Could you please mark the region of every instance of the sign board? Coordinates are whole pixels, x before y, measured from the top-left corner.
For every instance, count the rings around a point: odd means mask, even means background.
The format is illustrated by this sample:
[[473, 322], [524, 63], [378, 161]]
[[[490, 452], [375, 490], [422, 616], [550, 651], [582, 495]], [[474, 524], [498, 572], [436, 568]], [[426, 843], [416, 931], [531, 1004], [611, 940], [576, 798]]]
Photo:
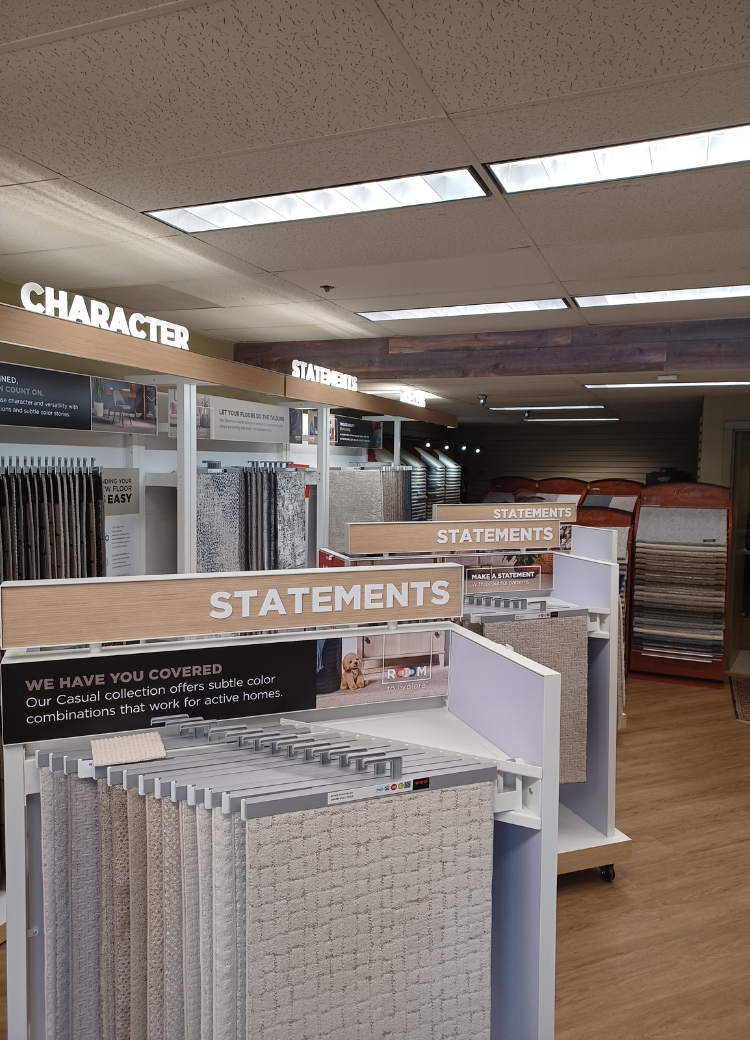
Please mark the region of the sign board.
[[406, 567], [383, 566], [360, 572], [333, 575], [330, 569], [293, 570], [199, 575], [140, 576], [127, 578], [100, 578], [2, 583], [0, 587], [0, 611], [3, 648], [61, 645], [208, 634], [262, 631], [319, 626], [461, 617], [463, 568], [455, 563]]
[[451, 520], [464, 521], [479, 520], [558, 520], [564, 523], [576, 523], [577, 505], [573, 503], [535, 503], [526, 505], [522, 503], [477, 503], [475, 504], [433, 504], [433, 519], [442, 521]]
[[[196, 409], [196, 433], [197, 439], [268, 443], [288, 443], [290, 439], [289, 408], [285, 407], [200, 394], [197, 398]], [[177, 437], [177, 404], [176, 391], [168, 390], [169, 437]]]
[[330, 417], [331, 427], [331, 443], [337, 446], [345, 446], [365, 448], [382, 448], [382, 422], [378, 422], [346, 416], [335, 415]]
[[350, 553], [433, 552], [442, 553], [475, 551], [479, 549], [500, 552], [535, 552], [558, 548], [560, 541], [560, 522], [556, 520], [535, 520], [509, 520], [480, 522], [475, 520], [461, 522], [447, 521], [377, 523], [352, 523], [348, 525]]
[[22, 285], [21, 296], [23, 307], [27, 310], [59, 318], [67, 321], [118, 333], [141, 340], [148, 338], [151, 342], [169, 345], [189, 350], [189, 330], [183, 326], [136, 312], [127, 317], [122, 306], [116, 306], [112, 312], [108, 304], [92, 299], [88, 305], [83, 295], [76, 294], [70, 299], [67, 291], [57, 291], [51, 286], [44, 287], [37, 283], [29, 282]]
[[89, 376], [9, 364], [0, 363], [0, 424], [9, 426], [77, 430], [91, 430], [92, 418], [92, 400], [91, 381]]
[[113, 469], [105, 468], [102, 472], [106, 573], [108, 577], [120, 577], [138, 574], [140, 569], [140, 506], [139, 485], [140, 475], [138, 469]]
[[292, 360], [292, 377], [356, 392], [358, 388], [358, 381], [357, 377], [321, 366], [297, 360]]

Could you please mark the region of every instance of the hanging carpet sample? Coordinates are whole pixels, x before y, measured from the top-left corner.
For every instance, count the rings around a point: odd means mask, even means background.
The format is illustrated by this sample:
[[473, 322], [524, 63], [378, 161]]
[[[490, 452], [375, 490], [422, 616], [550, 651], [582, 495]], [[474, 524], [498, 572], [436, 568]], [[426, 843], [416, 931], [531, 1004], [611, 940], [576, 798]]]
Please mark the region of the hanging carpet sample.
[[349, 469], [347, 470], [332, 470], [329, 475], [329, 527], [328, 548], [341, 552], [348, 552], [348, 524], [358, 522], [383, 522], [383, 491], [380, 469]]
[[[94, 779], [89, 748], [65, 748], [67, 772], [40, 769], [44, 952], [45, 1040], [287, 1040], [295, 1035], [313, 1040], [489, 1040], [495, 766], [487, 761], [447, 751], [320, 729], [339, 748], [397, 755], [404, 786], [428, 772], [433, 787], [391, 798], [367, 797], [375, 775], [373, 762], [363, 770], [299, 756], [273, 756], [269, 740], [247, 745], [212, 742], [208, 736], [166, 737], [169, 758], [108, 768], [108, 778]], [[304, 808], [317, 802], [321, 790], [362, 789], [365, 799], [326, 808]], [[310, 740], [311, 728], [289, 722], [280, 728], [283, 735]], [[268, 726], [268, 736], [279, 736], [279, 726]]]
[[427, 509], [428, 519], [432, 514], [431, 508], [434, 503], [445, 503], [446, 475], [446, 469], [444, 465], [425, 450], [415, 446], [414, 451], [425, 466], [427, 485]]
[[305, 509], [305, 474], [302, 468], [278, 470], [276, 474], [277, 486], [277, 568], [282, 569], [300, 568], [306, 566]]
[[246, 523], [245, 515], [246, 501], [243, 474], [241, 470], [197, 472], [196, 527], [197, 549], [197, 571], [201, 573], [245, 570], [247, 566], [247, 558], [245, 537]]
[[586, 782], [588, 651], [587, 616], [573, 616], [571, 617], [539, 619], [531, 621], [507, 621], [481, 624], [481, 634], [494, 642], [508, 646], [520, 654], [561, 674], [560, 783]]
[[445, 503], [460, 503], [460, 498], [462, 479], [462, 467], [438, 449], [436, 455], [445, 468]]
[[409, 467], [411, 474], [411, 520], [427, 520], [427, 473], [425, 464], [409, 452], [401, 450], [401, 463]]

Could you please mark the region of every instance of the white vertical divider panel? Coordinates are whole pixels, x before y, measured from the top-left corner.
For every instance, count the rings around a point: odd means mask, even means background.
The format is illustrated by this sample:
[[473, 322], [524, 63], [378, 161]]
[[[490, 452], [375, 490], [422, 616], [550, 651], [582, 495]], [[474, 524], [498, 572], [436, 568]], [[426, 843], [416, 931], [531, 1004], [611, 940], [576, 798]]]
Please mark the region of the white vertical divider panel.
[[146, 452], [143, 435], [131, 434], [125, 449], [125, 468], [137, 468], [139, 476], [139, 547], [138, 574], [146, 574], [146, 471], [147, 467]]
[[[6, 889], [15, 896], [7, 901], [7, 993], [12, 994], [27, 994], [27, 943], [32, 940], [28, 937], [27, 899], [19, 896], [27, 892], [27, 856], [25, 773], [24, 765], [25, 751], [23, 744], [3, 748], [5, 793], [4, 806], [5, 819]], [[28, 1034], [28, 1000], [11, 998], [8, 1002], [8, 1036], [25, 1040]]]
[[197, 494], [197, 442], [196, 419], [196, 384], [178, 379], [176, 388], [177, 402], [177, 573], [195, 573], [197, 564], [196, 512]]
[[[330, 416], [330, 407], [320, 405], [318, 409], [317, 473], [317, 550], [328, 547], [329, 529], [329, 480], [330, 458], [330, 438], [329, 434]], [[317, 566], [317, 558], [315, 564]]]
[[[618, 609], [619, 571], [617, 563], [562, 554], [555, 554], [553, 580], [555, 597], [594, 610], [598, 608], [610, 610], [610, 639], [589, 638], [588, 718], [587, 739], [586, 782], [560, 785], [560, 802], [607, 838], [615, 837], [615, 794], [616, 770]], [[616, 532], [586, 529], [589, 533], [606, 535], [610, 538], [600, 546], [600, 551], [609, 553], [609, 560], [616, 560]], [[589, 551], [595, 551], [594, 538], [588, 541]]]
[[515, 759], [542, 767], [540, 829], [536, 831], [504, 822], [495, 822], [493, 883], [492, 1040], [554, 1040], [554, 1017], [560, 716], [560, 675], [474, 633], [452, 632], [448, 710]]
[[571, 555], [609, 562], [617, 562], [617, 533], [605, 528], [595, 528], [573, 525], [572, 529], [571, 550]]

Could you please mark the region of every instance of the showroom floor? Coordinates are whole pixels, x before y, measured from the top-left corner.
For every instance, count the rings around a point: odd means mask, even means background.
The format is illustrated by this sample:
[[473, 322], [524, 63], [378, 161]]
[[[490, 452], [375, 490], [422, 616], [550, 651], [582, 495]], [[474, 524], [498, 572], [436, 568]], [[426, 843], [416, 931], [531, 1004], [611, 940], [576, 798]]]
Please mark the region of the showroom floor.
[[[735, 721], [729, 691], [656, 682], [628, 681], [627, 728], [618, 739], [618, 826], [634, 839], [633, 861], [619, 869], [614, 884], [604, 884], [597, 870], [568, 875], [559, 879], [556, 1040], [704, 1040], [709, 1036], [729, 1040], [745, 1040], [750, 1002], [746, 982], [750, 974], [750, 948], [747, 942], [750, 889], [746, 882], [750, 845], [750, 728]], [[0, 1040], [6, 1039], [5, 944], [0, 945]]]
[[630, 680], [627, 695], [627, 728], [618, 738], [617, 826], [633, 838], [633, 861], [617, 870], [616, 882], [607, 886], [593, 870], [563, 877], [559, 881], [557, 968], [557, 1040], [706, 1040], [746, 1040], [750, 1004], [746, 978], [750, 977], [750, 947], [746, 941], [750, 896], [747, 875], [750, 852], [750, 727], [735, 720], [729, 690]]

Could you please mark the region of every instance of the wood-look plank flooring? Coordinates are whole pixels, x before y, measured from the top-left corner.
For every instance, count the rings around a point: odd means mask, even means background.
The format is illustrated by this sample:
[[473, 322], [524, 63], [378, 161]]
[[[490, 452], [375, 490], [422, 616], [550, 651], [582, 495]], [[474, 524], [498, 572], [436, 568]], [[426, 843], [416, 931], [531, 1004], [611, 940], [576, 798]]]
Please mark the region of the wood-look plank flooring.
[[605, 884], [595, 870], [560, 877], [558, 888], [557, 998], [557, 1040], [746, 1040], [750, 1035], [750, 745], [750, 725], [735, 721], [730, 691], [639, 680], [627, 682], [627, 729], [618, 736], [617, 826], [633, 839], [633, 861], [618, 868], [615, 882]]
[[[627, 728], [618, 738], [617, 823], [634, 840], [633, 861], [618, 868], [615, 883], [605, 884], [595, 870], [560, 876], [558, 887], [557, 1000], [557, 1040], [746, 1040], [750, 1035], [750, 883], [750, 726], [735, 721], [729, 691], [657, 682], [628, 682]], [[0, 1040], [7, 1039], [6, 946], [0, 945]]]

